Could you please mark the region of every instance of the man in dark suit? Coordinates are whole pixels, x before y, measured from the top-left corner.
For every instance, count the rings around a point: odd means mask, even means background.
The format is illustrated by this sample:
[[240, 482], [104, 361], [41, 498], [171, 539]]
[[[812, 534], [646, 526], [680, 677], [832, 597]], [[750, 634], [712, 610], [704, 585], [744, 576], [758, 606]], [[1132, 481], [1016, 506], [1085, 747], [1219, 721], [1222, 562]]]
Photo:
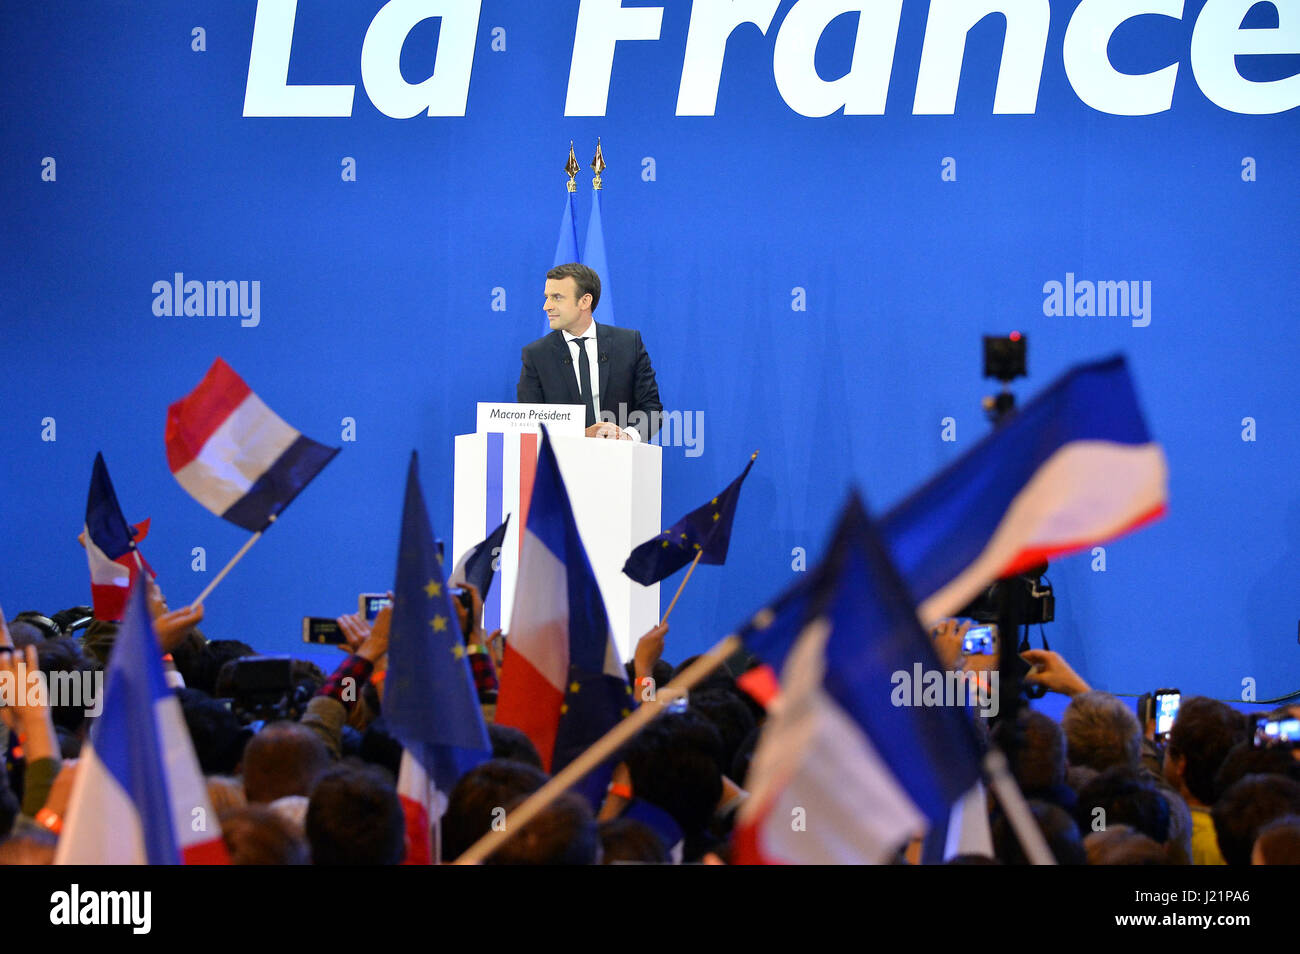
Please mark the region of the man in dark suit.
[[522, 403], [580, 404], [586, 406], [586, 433], [588, 437], [648, 441], [659, 429], [662, 412], [654, 371], [638, 331], [595, 323], [592, 317], [600, 298], [600, 279], [594, 271], [582, 264], [573, 263], [553, 267], [546, 275], [544, 308], [553, 331], [523, 348], [521, 374], [517, 387], [517, 400]]

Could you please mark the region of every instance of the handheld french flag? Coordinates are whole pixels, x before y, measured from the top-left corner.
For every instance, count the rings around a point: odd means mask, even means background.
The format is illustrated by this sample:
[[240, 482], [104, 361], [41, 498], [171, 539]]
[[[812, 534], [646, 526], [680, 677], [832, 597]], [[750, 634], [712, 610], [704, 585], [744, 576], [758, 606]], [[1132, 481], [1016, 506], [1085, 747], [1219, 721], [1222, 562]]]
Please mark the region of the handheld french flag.
[[1166, 512], [1168, 471], [1162, 448], [1151, 439], [1123, 356], [1071, 368], [991, 434], [888, 513], [878, 527], [894, 562], [918, 601], [919, 617], [928, 623], [956, 613], [993, 580], [1013, 575], [1047, 560], [1114, 539], [1162, 516]]
[[605, 605], [580, 537], [547, 429], [545, 425], [521, 549], [512, 620], [502, 667], [496, 722], [522, 729], [534, 743], [547, 770], [556, 773], [598, 739], [632, 709], [632, 698], [613, 638]]
[[910, 678], [917, 666], [937, 674], [943, 670], [916, 617], [913, 603], [856, 494], [842, 513], [827, 559], [813, 572], [803, 599], [784, 599], [741, 635], [749, 649], [781, 672], [781, 693], [773, 703], [746, 781], [751, 796], [741, 808], [735, 836], [738, 860], [749, 863], [883, 863], [926, 825], [947, 818], [951, 807], [979, 779], [979, 752], [968, 713], [958, 705], [913, 705], [913, 695], [898, 693], [900, 674]]
[[165, 681], [160, 649], [151, 623], [144, 586], [133, 587], [108, 666], [101, 714], [83, 751], [54, 861], [60, 864], [225, 864], [229, 860], [178, 700]]
[[510, 518], [508, 514], [506, 519], [486, 538], [464, 553], [458, 561], [448, 579], [449, 585], [456, 587], [468, 584], [473, 586], [478, 590], [480, 598], [486, 603], [490, 587], [500, 563], [500, 559]]
[[340, 450], [310, 440], [279, 418], [219, 356], [194, 390], [168, 408], [165, 436], [169, 468], [185, 490], [210, 511], [248, 530], [261, 532], [276, 518]]
[[755, 452], [740, 475], [723, 491], [706, 504], [692, 511], [667, 530], [634, 548], [624, 564], [623, 573], [638, 583], [648, 586], [665, 578], [694, 560], [699, 552], [701, 563], [724, 564], [727, 555], [733, 521], [741, 487], [757, 456]]
[[491, 751], [458, 619], [451, 605], [434, 536], [418, 478], [418, 457], [413, 451], [408, 469], [388, 653], [389, 673], [385, 683], [384, 714], [390, 732], [404, 747], [397, 788], [407, 821], [407, 863], [434, 863], [437, 859], [432, 837], [433, 826], [445, 812], [446, 798], [462, 774], [489, 758]]
[[153, 572], [138, 551], [137, 542], [144, 539], [148, 530], [148, 520], [134, 527], [129, 526], [121, 510], [101, 452], [97, 453], [93, 467], [86, 508], [84, 543], [89, 565], [94, 616], [99, 620], [120, 621], [124, 614], [128, 595], [142, 569], [152, 576]]

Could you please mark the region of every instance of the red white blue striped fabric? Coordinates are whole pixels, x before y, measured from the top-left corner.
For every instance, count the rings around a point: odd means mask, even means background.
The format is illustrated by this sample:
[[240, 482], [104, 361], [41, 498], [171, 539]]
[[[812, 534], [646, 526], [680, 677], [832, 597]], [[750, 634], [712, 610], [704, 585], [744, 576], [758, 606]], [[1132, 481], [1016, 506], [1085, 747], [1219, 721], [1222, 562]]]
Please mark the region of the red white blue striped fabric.
[[222, 864], [229, 860], [178, 700], [166, 684], [161, 657], [150, 620], [143, 586], [134, 587], [108, 668], [103, 709], [82, 752], [78, 772], [56, 852], [57, 864]]
[[252, 532], [264, 530], [339, 451], [305, 437], [271, 410], [219, 356], [195, 390], [169, 407], [166, 428], [166, 443], [169, 467], [179, 483], [208, 510]]
[[878, 526], [895, 563], [918, 602], [918, 615], [928, 623], [956, 613], [992, 581], [1018, 573], [1047, 560], [1114, 539], [1162, 516], [1166, 511], [1168, 470], [1162, 448], [1149, 435], [1124, 358], [1116, 357], [1072, 368], [1003, 425], [884, 516]]

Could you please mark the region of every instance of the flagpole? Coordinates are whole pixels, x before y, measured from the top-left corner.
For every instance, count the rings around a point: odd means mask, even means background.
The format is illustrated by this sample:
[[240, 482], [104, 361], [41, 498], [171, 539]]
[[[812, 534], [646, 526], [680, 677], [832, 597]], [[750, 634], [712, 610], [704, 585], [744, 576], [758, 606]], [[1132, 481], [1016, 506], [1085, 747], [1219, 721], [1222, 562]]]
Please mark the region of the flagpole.
[[[455, 860], [454, 864], [479, 864], [574, 784], [608, 758], [652, 721], [667, 709], [658, 703], [641, 706], [629, 716], [618, 723], [608, 732], [507, 816], [501, 829], [488, 832]], [[731, 635], [718, 642], [658, 692], [673, 698], [698, 684], [741, 646], [739, 637]]]
[[1029, 862], [1035, 865], [1056, 865], [1055, 860], [1024, 798], [1009, 771], [1007, 760], [999, 749], [991, 749], [985, 757], [983, 766], [994, 794], [1004, 811]]
[[669, 615], [672, 611], [693, 571], [699, 562], [704, 552], [701, 548], [697, 553], [688, 570], [680, 584], [669, 606], [663, 615], [660, 625], [666, 623]]
[[[230, 571], [243, 557], [254, 544], [261, 538], [265, 530], [259, 530], [250, 537], [213, 580], [209, 583], [195, 600], [190, 604], [192, 608], [203, 602]], [[273, 514], [270, 518], [270, 523], [274, 522], [276, 518]]]

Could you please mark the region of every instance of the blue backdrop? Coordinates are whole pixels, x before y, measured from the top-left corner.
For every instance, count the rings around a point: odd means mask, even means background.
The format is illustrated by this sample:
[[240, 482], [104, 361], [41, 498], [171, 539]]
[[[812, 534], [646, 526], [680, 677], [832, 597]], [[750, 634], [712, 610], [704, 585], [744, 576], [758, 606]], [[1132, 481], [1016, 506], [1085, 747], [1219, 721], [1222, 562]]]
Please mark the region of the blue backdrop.
[[[880, 512], [984, 434], [979, 336], [1018, 328], [1029, 336], [1030, 379], [1015, 386], [1022, 401], [1070, 364], [1117, 351], [1128, 353], [1152, 431], [1166, 448], [1171, 470], [1170, 516], [1133, 536], [1052, 566], [1058, 613], [1048, 637], [1095, 686], [1132, 693], [1162, 685], [1237, 699], [1248, 677], [1262, 699], [1300, 686], [1294, 583], [1300, 571], [1295, 306], [1300, 290], [1298, 3], [1014, 0], [980, 19], [951, 58], [975, 3], [903, 1], [890, 71], [878, 51], [893, 3], [873, 2], [861, 37], [854, 4], [750, 2], [756, 20], [731, 32], [710, 103], [708, 15], [718, 4], [645, 3], [404, 0], [345, 3], [300, 0], [286, 82], [356, 87], [345, 116], [259, 115], [290, 99], [274, 70], [286, 0], [134, 6], [53, 2], [6, 5], [3, 17], [5, 235], [0, 440], [6, 532], [0, 540], [0, 599], [8, 613], [88, 602], [86, 559], [76, 542], [94, 453], [103, 450], [128, 519], [154, 518], [145, 550], [174, 606], [192, 599], [245, 538], [191, 500], [169, 474], [163, 447], [164, 414], [219, 354], [289, 423], [343, 451], [211, 597], [205, 631], [277, 652], [300, 651], [299, 618], [348, 611], [358, 590], [384, 589], [393, 581], [405, 460], [416, 447], [436, 532], [450, 540], [452, 435], [473, 430], [475, 401], [513, 399], [521, 346], [544, 332], [541, 287], [555, 244], [570, 138], [579, 155], [579, 240], [585, 234], [596, 136], [605, 148], [604, 224], [618, 323], [642, 331], [667, 408], [703, 415], [702, 445], [665, 448], [663, 516], [667, 523], [724, 487], [756, 448], [762, 452], [743, 493], [728, 565], [701, 568], [674, 614], [667, 655], [675, 661], [714, 642], [790, 579], [801, 547], [814, 562], [850, 483]], [[259, 282], [256, 316], [159, 316], [155, 283], [186, 280]], [[1049, 282], [1133, 282], [1143, 314], [1054, 314]], [[457, 56], [469, 72], [461, 115], [399, 117], [391, 38], [415, 20], [396, 63], [409, 85], [442, 71], [435, 112], [455, 112]], [[604, 35], [645, 32], [659, 9], [658, 38], [617, 42], [607, 85], [600, 76]], [[837, 109], [815, 107], [822, 78], [851, 75]], [[264, 60], [249, 77], [257, 18]], [[1011, 69], [999, 85], [1005, 38]]]

